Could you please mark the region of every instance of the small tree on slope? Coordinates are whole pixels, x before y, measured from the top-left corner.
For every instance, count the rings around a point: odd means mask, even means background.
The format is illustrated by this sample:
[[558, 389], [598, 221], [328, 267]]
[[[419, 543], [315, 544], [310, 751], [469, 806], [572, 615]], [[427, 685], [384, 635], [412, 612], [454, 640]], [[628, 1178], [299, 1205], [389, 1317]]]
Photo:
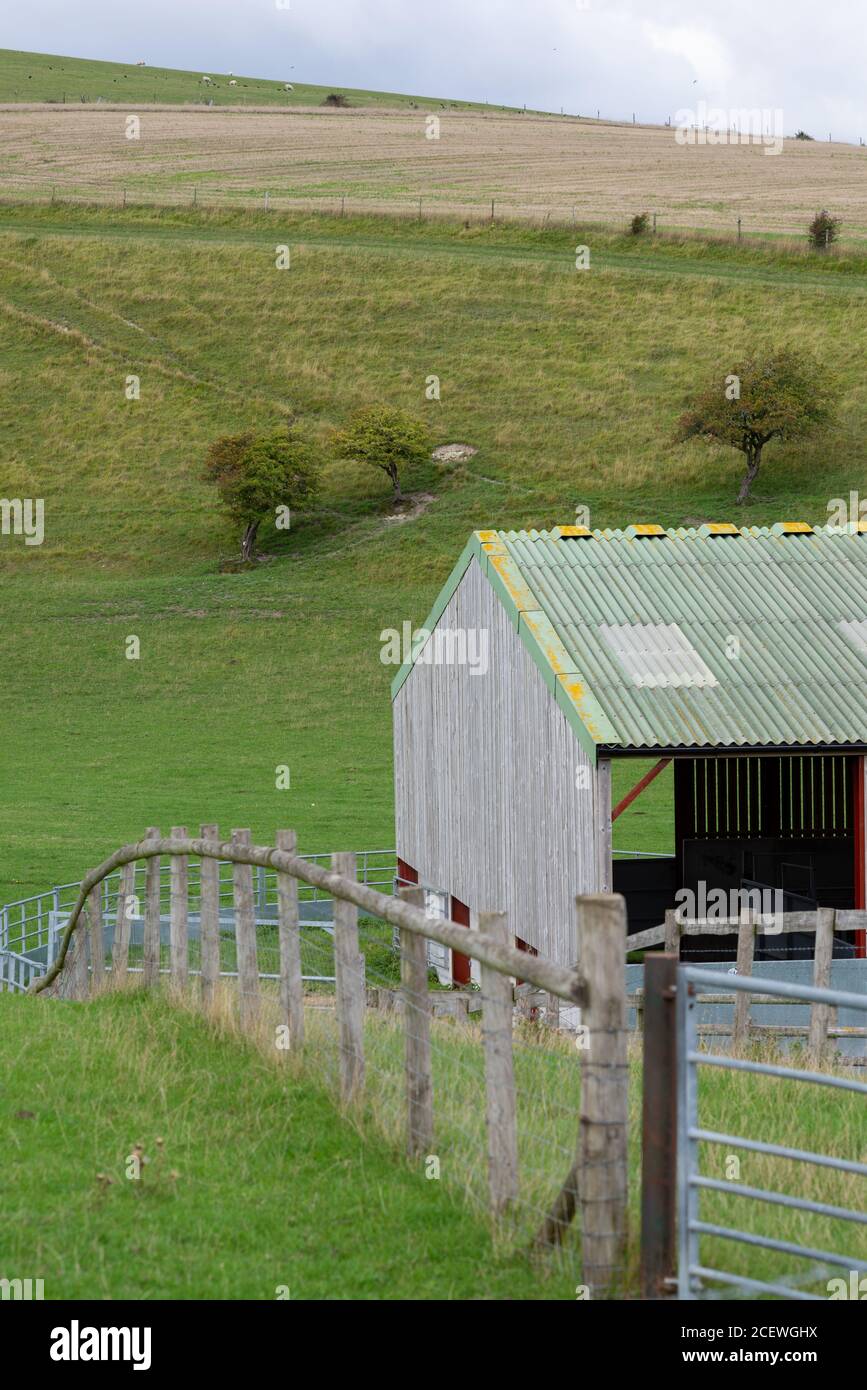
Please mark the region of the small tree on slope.
[[382, 469], [392, 481], [394, 502], [401, 502], [400, 471], [406, 467], [424, 462], [430, 456], [431, 438], [426, 424], [401, 410], [378, 404], [361, 409], [353, 415], [347, 428], [335, 435], [334, 446], [339, 457], [365, 462]]
[[258, 438], [250, 433], [218, 438], [209, 448], [205, 461], [205, 477], [216, 485], [225, 508], [233, 521], [244, 528], [241, 548], [243, 560], [252, 560], [257, 533], [262, 521], [280, 507], [298, 508], [313, 501], [318, 491], [322, 466], [321, 454], [317, 447], [287, 432], [279, 432]]
[[679, 444], [696, 436], [721, 443], [743, 452], [746, 460], [746, 469], [737, 498], [739, 505], [749, 501], [752, 485], [759, 471], [764, 447], [773, 439], [796, 440], [826, 422], [830, 414], [832, 386], [824, 377], [820, 364], [807, 354], [787, 349], [759, 356], [754, 356], [733, 367], [700, 392], [689, 409], [680, 417], [674, 440]]

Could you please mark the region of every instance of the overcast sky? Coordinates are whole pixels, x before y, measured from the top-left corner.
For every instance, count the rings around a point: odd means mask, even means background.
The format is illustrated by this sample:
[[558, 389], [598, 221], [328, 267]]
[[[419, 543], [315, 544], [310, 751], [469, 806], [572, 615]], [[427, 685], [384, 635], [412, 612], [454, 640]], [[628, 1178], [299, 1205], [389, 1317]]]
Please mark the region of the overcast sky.
[[702, 102], [725, 110], [758, 107], [781, 112], [786, 134], [802, 127], [818, 138], [867, 139], [867, 8], [862, 0], [617, 0], [131, 0], [29, 0], [9, 7], [0, 32], [2, 46], [45, 52], [259, 76], [484, 101], [609, 116], [660, 122]]

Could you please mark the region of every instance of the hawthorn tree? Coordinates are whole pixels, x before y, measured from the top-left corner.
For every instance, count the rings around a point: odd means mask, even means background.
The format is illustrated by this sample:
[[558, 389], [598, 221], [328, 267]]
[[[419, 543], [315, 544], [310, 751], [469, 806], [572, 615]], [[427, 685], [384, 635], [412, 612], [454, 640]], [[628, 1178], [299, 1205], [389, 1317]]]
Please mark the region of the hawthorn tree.
[[313, 501], [318, 491], [322, 468], [321, 452], [316, 446], [284, 430], [260, 437], [249, 432], [234, 436], [222, 436], [212, 443], [205, 458], [204, 477], [216, 485], [224, 507], [233, 521], [243, 528], [241, 547], [242, 559], [250, 561], [253, 556], [256, 537], [262, 521], [280, 508], [298, 508]]
[[829, 419], [833, 391], [818, 362], [808, 354], [786, 348], [749, 358], [719, 376], [696, 396], [691, 407], [681, 416], [676, 429], [675, 442], [682, 443], [695, 437], [724, 444], [744, 453], [746, 469], [737, 498], [738, 505], [749, 500], [752, 485], [759, 471], [764, 447], [773, 439], [798, 440]]
[[426, 424], [401, 410], [381, 404], [361, 408], [352, 416], [346, 429], [337, 433], [333, 442], [339, 457], [364, 462], [382, 469], [390, 479], [393, 489], [393, 499], [396, 503], [403, 500], [400, 484], [400, 471], [406, 467], [426, 461], [431, 452], [431, 436]]

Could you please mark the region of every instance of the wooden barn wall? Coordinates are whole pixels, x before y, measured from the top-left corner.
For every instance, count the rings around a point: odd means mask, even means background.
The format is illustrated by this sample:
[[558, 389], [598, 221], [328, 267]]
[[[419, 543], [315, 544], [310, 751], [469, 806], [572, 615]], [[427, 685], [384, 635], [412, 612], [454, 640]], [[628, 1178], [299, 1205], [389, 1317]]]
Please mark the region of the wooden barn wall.
[[476, 911], [505, 910], [510, 914], [512, 932], [528, 944], [564, 963], [576, 959], [574, 895], [598, 889], [594, 828], [594, 769], [474, 559], [437, 625], [446, 628], [489, 630], [488, 674], [472, 675], [468, 666], [417, 664], [394, 701], [394, 735], [397, 854], [417, 869], [425, 885], [448, 891]]

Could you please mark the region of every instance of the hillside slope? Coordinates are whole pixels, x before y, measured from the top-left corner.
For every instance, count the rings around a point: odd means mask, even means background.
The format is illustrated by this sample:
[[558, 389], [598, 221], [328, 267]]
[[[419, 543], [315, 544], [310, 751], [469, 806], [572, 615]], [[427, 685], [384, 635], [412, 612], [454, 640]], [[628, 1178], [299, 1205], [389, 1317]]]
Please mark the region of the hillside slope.
[[[776, 153], [759, 144], [682, 145], [673, 128], [541, 113], [432, 97], [345, 90], [349, 110], [325, 109], [329, 89], [292, 81], [292, 93], [279, 81], [0, 51], [0, 199], [83, 199], [95, 202], [262, 206], [266, 191], [273, 206], [371, 213], [394, 210], [414, 216], [421, 210], [474, 220], [491, 216], [568, 225], [581, 221], [625, 226], [638, 211], [653, 213], [660, 230], [691, 228], [747, 237], [770, 235], [805, 238], [809, 221], [821, 207], [840, 217], [845, 241], [867, 237], [867, 204], [861, 195], [867, 148], [823, 141], [786, 139]], [[139, 127], [130, 131], [127, 114], [135, 114]]]
[[[0, 903], [75, 877], [148, 825], [249, 825], [264, 844], [281, 824], [297, 827], [303, 851], [393, 845], [389, 668], [380, 661], [383, 629], [423, 620], [472, 528], [542, 526], [572, 521], [577, 505], [589, 506], [593, 526], [827, 518], [828, 500], [864, 488], [864, 262], [592, 236], [590, 273], [578, 273], [569, 233], [234, 215], [75, 212], [61, 207], [0, 215], [0, 424], [5, 440], [0, 496], [45, 498], [47, 535], [39, 548], [0, 536], [0, 720], [7, 731], [0, 757]], [[219, 433], [277, 425], [290, 409], [323, 444], [356, 407], [382, 399], [427, 418], [436, 443], [467, 441], [480, 452], [456, 470], [426, 463], [404, 480], [414, 506], [396, 518], [383, 473], [331, 461], [318, 505], [282, 533], [263, 527], [260, 545], [274, 558], [246, 575], [219, 571], [239, 542], [200, 475], [205, 447]], [[731, 450], [671, 444], [674, 424], [692, 388], [757, 344], [804, 344], [834, 367], [842, 394], [829, 432], [798, 445], [769, 445], [752, 507], [734, 507], [742, 460]], [[652, 814], [661, 779], [617, 825], [621, 846], [664, 850], [665, 819]], [[292, 247], [291, 268], [275, 269], [277, 241]], [[275, 768], [290, 766], [291, 788], [277, 789]], [[126, 659], [128, 636], [140, 637], [141, 659]], [[140, 377], [140, 399], [125, 398], [129, 374]], [[425, 399], [432, 375], [440, 377], [440, 401]]]
[[[214, 105], [289, 106], [320, 105], [331, 92], [343, 93], [352, 106], [402, 108], [418, 102], [447, 99], [306, 84], [296, 80], [296, 72], [288, 64], [284, 78], [270, 79], [217, 72], [208, 68], [192, 71], [138, 64], [139, 54], [124, 64], [64, 56], [0, 49], [0, 102], [46, 102], [71, 104], [96, 101], [177, 104], [213, 101]], [[473, 109], [475, 104], [448, 100], [452, 109]], [[285, 91], [288, 82], [295, 90]], [[202, 83], [206, 75], [212, 82]]]

